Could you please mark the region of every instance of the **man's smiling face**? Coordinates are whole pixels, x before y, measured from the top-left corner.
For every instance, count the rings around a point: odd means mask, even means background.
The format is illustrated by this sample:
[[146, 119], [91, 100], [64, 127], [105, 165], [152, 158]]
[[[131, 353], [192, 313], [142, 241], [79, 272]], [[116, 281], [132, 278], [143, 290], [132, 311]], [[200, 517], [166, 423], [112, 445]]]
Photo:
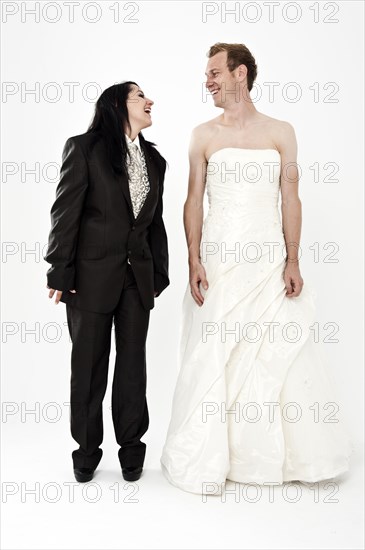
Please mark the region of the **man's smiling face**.
[[223, 107], [227, 105], [227, 101], [230, 103], [235, 101], [235, 90], [237, 90], [237, 85], [236, 70], [231, 73], [227, 65], [227, 52], [222, 50], [208, 60], [205, 74], [207, 78], [206, 83], [206, 87], [212, 95], [216, 107]]

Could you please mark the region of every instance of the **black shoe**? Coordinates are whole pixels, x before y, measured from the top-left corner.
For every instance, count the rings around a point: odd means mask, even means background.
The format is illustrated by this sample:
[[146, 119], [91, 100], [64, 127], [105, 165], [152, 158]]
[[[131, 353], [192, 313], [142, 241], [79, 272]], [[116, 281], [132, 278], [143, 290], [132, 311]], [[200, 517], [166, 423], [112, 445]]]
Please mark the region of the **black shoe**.
[[78, 482], [87, 482], [92, 480], [94, 473], [95, 469], [89, 468], [74, 468], [74, 473], [75, 477]]
[[126, 467], [122, 468], [122, 470], [123, 478], [127, 481], [137, 481], [141, 476], [143, 468], [144, 467], [141, 466], [137, 467]]

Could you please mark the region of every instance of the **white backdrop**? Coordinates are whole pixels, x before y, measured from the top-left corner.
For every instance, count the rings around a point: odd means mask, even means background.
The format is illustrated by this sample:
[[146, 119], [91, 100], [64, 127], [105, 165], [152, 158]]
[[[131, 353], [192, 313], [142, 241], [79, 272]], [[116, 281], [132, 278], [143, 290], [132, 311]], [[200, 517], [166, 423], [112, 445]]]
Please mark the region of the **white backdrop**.
[[[362, 437], [363, 399], [362, 315], [363, 247], [363, 2], [338, 2], [77, 2], [2, 2], [2, 344], [3, 455], [2, 476], [6, 492], [4, 542], [6, 548], [273, 548], [360, 548], [359, 519], [359, 449], [355, 456], [347, 492], [337, 507], [322, 506], [320, 519], [312, 501], [304, 498], [301, 505], [308, 530], [298, 535], [295, 506], [270, 505], [228, 505], [196, 503], [196, 497], [169, 486], [159, 471], [159, 459], [168, 424], [174, 385], [176, 380], [181, 304], [188, 277], [187, 255], [182, 218], [188, 175], [187, 150], [192, 127], [219, 114], [203, 90], [208, 48], [217, 41], [246, 43], [258, 63], [257, 110], [294, 125], [299, 147], [298, 161], [302, 170], [300, 189], [303, 211], [301, 276], [317, 291], [317, 315], [322, 341], [332, 330], [323, 328], [328, 321], [339, 325], [338, 343], [324, 344], [330, 367], [334, 374], [353, 439], [359, 444]], [[134, 79], [153, 102], [153, 126], [143, 132], [146, 138], [154, 141], [169, 164], [165, 180], [164, 217], [169, 239], [171, 285], [161, 294], [152, 310], [148, 338], [148, 398], [151, 424], [144, 440], [147, 444], [146, 473], [139, 483], [139, 505], [114, 505], [110, 488], [116, 480], [123, 486], [110, 414], [110, 387], [104, 402], [104, 454], [95, 483], [106, 492], [94, 505], [83, 498], [73, 504], [65, 494], [64, 481], [73, 481], [71, 451], [77, 447], [69, 432], [68, 410], [71, 345], [66, 324], [65, 305], [47, 299], [45, 253], [63, 145], [68, 137], [85, 132], [92, 116], [94, 103], [101, 91], [115, 82]], [[51, 481], [63, 489], [60, 499], [52, 503], [41, 491]], [[40, 500], [22, 493], [22, 488], [40, 487]], [[14, 529], [18, 512], [23, 512], [24, 530]], [[249, 519], [248, 524], [242, 539], [242, 518]], [[351, 520], [352, 532], [347, 533], [346, 513]], [[288, 531], [283, 516], [295, 522]], [[110, 383], [115, 354], [110, 357]], [[255, 527], [259, 519], [269, 528]], [[182, 533], [182, 526], [189, 524], [191, 531]], [[211, 528], [220, 519], [220, 527]]]

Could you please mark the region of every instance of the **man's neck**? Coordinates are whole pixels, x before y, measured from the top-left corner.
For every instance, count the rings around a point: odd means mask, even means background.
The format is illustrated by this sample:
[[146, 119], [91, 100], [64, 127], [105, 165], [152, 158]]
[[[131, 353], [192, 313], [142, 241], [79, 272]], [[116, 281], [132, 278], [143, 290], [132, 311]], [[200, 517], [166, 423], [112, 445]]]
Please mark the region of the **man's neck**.
[[251, 100], [248, 103], [243, 100], [241, 102], [232, 104], [228, 107], [224, 108], [224, 112], [222, 114], [222, 121], [223, 125], [228, 126], [234, 127], [239, 130], [244, 128], [250, 120], [254, 118], [258, 111], [257, 110]]

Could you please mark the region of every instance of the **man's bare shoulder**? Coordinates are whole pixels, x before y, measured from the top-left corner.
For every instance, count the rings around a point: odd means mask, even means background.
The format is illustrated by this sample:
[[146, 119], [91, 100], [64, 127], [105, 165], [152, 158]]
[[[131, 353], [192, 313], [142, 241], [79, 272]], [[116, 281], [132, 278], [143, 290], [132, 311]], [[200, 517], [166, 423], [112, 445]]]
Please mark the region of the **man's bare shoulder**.
[[216, 130], [218, 116], [217, 118], [201, 123], [192, 129], [191, 136], [190, 145], [189, 149], [190, 153], [190, 156], [200, 160], [204, 158], [205, 160], [205, 153], [207, 145], [214, 137]]
[[193, 128], [192, 133], [193, 136], [200, 139], [206, 137], [211, 138], [212, 136], [217, 130], [219, 124], [220, 116], [219, 116], [204, 122], [200, 124]]
[[281, 120], [275, 120], [273, 127], [273, 134], [278, 150], [282, 153], [290, 151], [294, 156], [297, 150], [297, 146], [295, 130], [292, 124], [287, 121]]
[[285, 133], [289, 132], [294, 131], [293, 127], [289, 122], [271, 117], [260, 112], [257, 118], [257, 123], [265, 124], [265, 125], [269, 126], [274, 130], [280, 133]]
[[194, 154], [204, 158], [206, 162], [206, 152], [208, 144], [212, 142], [219, 131], [219, 129], [221, 122], [221, 115], [210, 120], [204, 122], [200, 124], [193, 128], [191, 136], [190, 150], [193, 151], [194, 149]]
[[261, 113], [259, 117], [258, 117], [256, 122], [260, 125], [260, 130], [270, 137], [272, 141], [275, 145], [279, 151], [286, 147], [288, 143], [296, 144], [296, 140], [295, 131], [293, 126], [290, 122], [283, 120], [277, 119]]
[[293, 125], [289, 122], [284, 120], [274, 119], [273, 118], [273, 123], [272, 123], [275, 130], [280, 136], [288, 136], [294, 134], [295, 132]]

